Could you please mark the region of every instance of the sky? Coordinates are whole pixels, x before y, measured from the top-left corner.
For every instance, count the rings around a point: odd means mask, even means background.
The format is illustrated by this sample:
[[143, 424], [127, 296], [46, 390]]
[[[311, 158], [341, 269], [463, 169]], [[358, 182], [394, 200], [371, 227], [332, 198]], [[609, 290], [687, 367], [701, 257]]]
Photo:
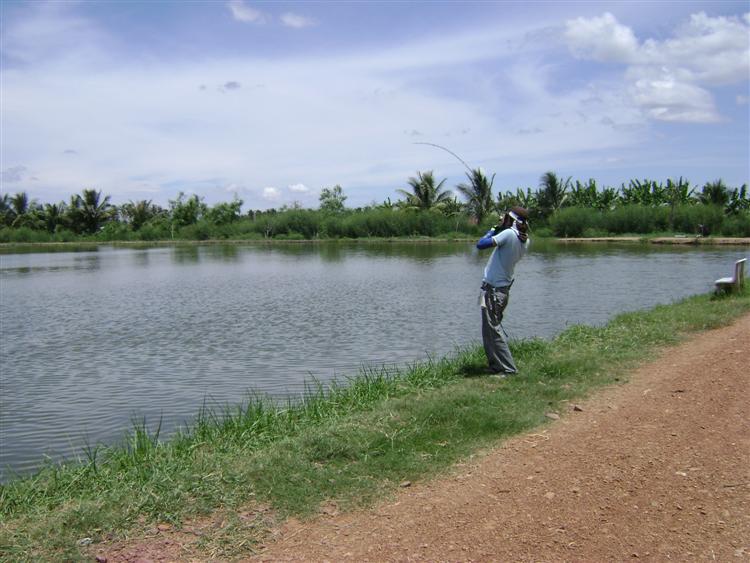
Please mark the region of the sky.
[[694, 187], [721, 177], [731, 188], [750, 181], [750, 1], [511, 2], [381, 2], [126, 1], [4, 1], [0, 2], [0, 193], [26, 192], [41, 203], [64, 201], [85, 188], [101, 189], [116, 204], [145, 199], [164, 206], [180, 192], [200, 195], [209, 204], [241, 198], [247, 211], [296, 204], [317, 208], [320, 189], [341, 184], [350, 207], [399, 198], [396, 191], [418, 172], [430, 170], [450, 188], [466, 179], [464, 164], [447, 152], [423, 142], [446, 147], [471, 167], [495, 175], [495, 191], [537, 186], [545, 171], [615, 187], [634, 178], [687, 178]]

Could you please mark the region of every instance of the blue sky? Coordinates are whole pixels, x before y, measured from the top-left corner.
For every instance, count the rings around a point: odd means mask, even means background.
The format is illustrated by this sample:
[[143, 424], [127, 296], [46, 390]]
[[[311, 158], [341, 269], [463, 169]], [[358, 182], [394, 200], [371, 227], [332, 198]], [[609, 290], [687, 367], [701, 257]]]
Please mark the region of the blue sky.
[[147, 198], [163, 206], [180, 191], [204, 196], [208, 203], [230, 200], [236, 194], [245, 201], [244, 209], [278, 207], [295, 202], [315, 208], [321, 188], [341, 184], [353, 207], [392, 198], [417, 171], [431, 170], [450, 187], [463, 180], [464, 167], [449, 154], [419, 142], [443, 145], [495, 177], [495, 188], [535, 187], [544, 171], [615, 186], [631, 178], [687, 177], [694, 185], [721, 177], [732, 187], [750, 180], [750, 5], [746, 2], [265, 2], [227, 1], [2, 2], [0, 61], [2, 65], [1, 192], [24, 191], [41, 202], [60, 201], [88, 186], [102, 190], [116, 203]]

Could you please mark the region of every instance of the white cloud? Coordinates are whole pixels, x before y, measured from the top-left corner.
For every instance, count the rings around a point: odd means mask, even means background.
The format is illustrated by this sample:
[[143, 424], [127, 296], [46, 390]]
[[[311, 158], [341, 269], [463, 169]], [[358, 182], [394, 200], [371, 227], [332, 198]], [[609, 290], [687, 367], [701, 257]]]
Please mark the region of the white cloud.
[[736, 100], [737, 105], [747, 105], [749, 101], [749, 100], [748, 96], [744, 95], [737, 95]]
[[611, 13], [605, 13], [601, 17], [585, 18], [581, 17], [567, 21], [564, 37], [571, 51], [578, 57], [591, 59], [603, 62], [631, 62], [636, 56], [639, 47], [637, 39], [631, 29], [620, 24]]
[[296, 193], [298, 193], [305, 194], [310, 192], [310, 188], [301, 183], [297, 183], [299, 184], [293, 184], [288, 186], [289, 191]]
[[264, 187], [262, 195], [263, 199], [273, 202], [281, 200], [281, 193], [279, 189], [274, 187]]
[[748, 17], [711, 17], [702, 12], [692, 15], [687, 23], [677, 28], [672, 37], [662, 41], [648, 39], [640, 44], [631, 29], [619, 23], [611, 13], [605, 13], [602, 17], [580, 18], [567, 21], [563, 37], [575, 57], [603, 62], [623, 63], [628, 65], [626, 76], [633, 99], [649, 117], [659, 120], [701, 123], [719, 121], [720, 117], [708, 88], [720, 84], [730, 84], [747, 80], [750, 76], [750, 28], [747, 24]]
[[90, 63], [101, 62], [105, 57], [105, 52], [111, 49], [114, 42], [94, 24], [89, 20], [70, 11], [72, 4], [60, 2], [31, 2], [27, 17], [20, 18], [11, 25], [3, 25], [2, 54], [12, 63], [34, 64], [52, 58], [71, 60], [85, 60]]
[[317, 23], [314, 19], [304, 16], [289, 12], [282, 14], [280, 19], [285, 26], [294, 28], [298, 29], [313, 26]]
[[263, 24], [267, 22], [267, 16], [262, 12], [246, 5], [243, 0], [230, 0], [227, 4], [227, 6], [230, 10], [234, 19], [241, 22]]
[[634, 81], [630, 90], [636, 103], [645, 110], [650, 117], [664, 121], [671, 121], [701, 123], [707, 123], [719, 121], [719, 116], [716, 110], [711, 94], [706, 90], [688, 81], [681, 80], [675, 76], [667, 69], [663, 68], [659, 70], [641, 69], [633, 73], [639, 75]]
[[646, 40], [642, 46], [640, 56], [642, 64], [676, 66], [691, 74], [694, 80], [714, 84], [728, 84], [750, 79], [750, 25], [744, 23], [740, 18], [718, 17], [711, 17], [702, 12], [691, 16], [689, 21], [677, 29], [674, 37], [664, 41]]
[[22, 181], [27, 171], [27, 167], [20, 165], [7, 168], [0, 173], [0, 180], [4, 183], [17, 183]]

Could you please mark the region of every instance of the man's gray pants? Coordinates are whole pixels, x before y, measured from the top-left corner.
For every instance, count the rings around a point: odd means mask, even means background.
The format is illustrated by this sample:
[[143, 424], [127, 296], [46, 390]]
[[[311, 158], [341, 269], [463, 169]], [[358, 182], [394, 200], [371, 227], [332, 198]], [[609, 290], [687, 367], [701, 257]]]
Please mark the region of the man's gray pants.
[[507, 306], [509, 297], [507, 288], [488, 288], [483, 288], [482, 297], [482, 333], [484, 349], [488, 360], [490, 371], [509, 374], [517, 373], [517, 369], [511, 354], [504, 331], [501, 324], [504, 311]]

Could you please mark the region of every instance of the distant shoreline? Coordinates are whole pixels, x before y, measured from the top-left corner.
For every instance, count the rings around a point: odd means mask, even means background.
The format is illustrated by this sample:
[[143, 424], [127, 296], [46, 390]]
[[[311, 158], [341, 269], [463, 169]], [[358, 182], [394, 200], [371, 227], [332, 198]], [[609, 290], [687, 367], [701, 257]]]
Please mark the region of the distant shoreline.
[[[343, 239], [301, 239], [295, 240], [273, 239], [228, 239], [182, 240], [128, 241], [81, 241], [59, 242], [24, 242], [0, 243], [0, 254], [15, 250], [75, 249], [95, 248], [100, 246], [133, 247], [147, 248], [153, 247], [217, 245], [281, 245], [340, 242], [345, 243], [434, 243], [457, 242], [474, 242], [475, 238], [459, 237], [416, 237], [412, 238], [365, 238]], [[542, 237], [541, 240], [563, 243], [642, 243], [666, 245], [750, 246], [750, 237], [705, 237], [686, 236], [660, 237], [616, 236], [614, 237], [585, 237], [568, 238]]]

